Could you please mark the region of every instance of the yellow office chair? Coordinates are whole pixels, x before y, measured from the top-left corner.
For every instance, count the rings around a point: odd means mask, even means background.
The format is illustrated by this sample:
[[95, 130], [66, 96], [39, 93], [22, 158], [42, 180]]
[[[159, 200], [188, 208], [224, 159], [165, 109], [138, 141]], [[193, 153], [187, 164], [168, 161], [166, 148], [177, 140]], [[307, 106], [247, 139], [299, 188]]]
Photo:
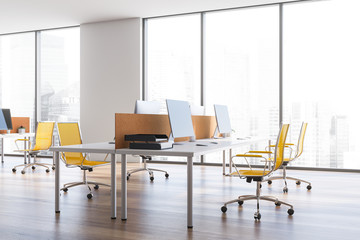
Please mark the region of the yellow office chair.
[[[311, 190], [312, 187], [310, 182], [300, 179], [292, 177], [288, 177], [286, 174], [286, 166], [292, 161], [299, 158], [301, 155], [303, 151], [303, 147], [305, 135], [308, 123], [303, 122], [300, 131], [300, 133], [297, 145], [290, 143], [286, 143], [284, 147], [290, 150], [290, 157], [288, 158], [284, 158], [284, 160], [282, 164], [283, 172], [283, 176], [274, 176], [264, 180], [268, 182], [268, 184], [272, 184], [272, 180], [284, 179], [285, 187], [283, 188], [283, 192], [286, 193], [288, 192], [287, 181], [287, 179], [291, 180], [295, 180], [297, 185], [300, 185], [302, 181], [303, 182], [308, 184], [307, 187], [308, 190]], [[294, 157], [292, 157], [292, 152], [295, 152]], [[276, 147], [273, 145], [269, 146], [272, 147]]]
[[[245, 200], [257, 200], [257, 210], [254, 215], [255, 220], [261, 220], [261, 215], [259, 211], [259, 200], [264, 200], [274, 202], [276, 206], [280, 206], [282, 204], [289, 206], [288, 212], [289, 216], [294, 214], [293, 206], [285, 202], [278, 200], [278, 198], [271, 196], [261, 196], [260, 193], [261, 183], [265, 177], [271, 175], [275, 171], [282, 165], [284, 157], [284, 150], [285, 142], [289, 128], [289, 124], [283, 124], [280, 129], [275, 149], [274, 161], [267, 160], [269, 159], [261, 154], [269, 154], [269, 151], [252, 151], [252, 153], [248, 152], [244, 154], [237, 154], [231, 158], [231, 163], [235, 167], [236, 171], [230, 175], [239, 176], [239, 178], [245, 178], [248, 183], [251, 183], [252, 180], [257, 182], [256, 195], [241, 195], [236, 199], [226, 202], [221, 208], [221, 210], [224, 214], [227, 210], [227, 206], [228, 204], [236, 202], [241, 206]], [[233, 161], [233, 159], [239, 157], [244, 158], [248, 162], [247, 158], [262, 158], [265, 162], [264, 168], [260, 170], [253, 170], [250, 164], [248, 163], [250, 169], [251, 170], [238, 170], [236, 166]]]
[[[73, 182], [64, 184], [63, 188], [59, 189], [62, 191], [67, 192], [69, 188], [74, 187], [80, 185], [84, 185], [88, 187], [89, 191], [86, 198], [91, 199], [93, 196], [91, 189], [88, 184], [93, 184], [95, 190], [99, 189], [99, 185], [109, 186], [111, 185], [92, 181], [88, 181], [87, 178], [86, 171], [92, 172], [94, 167], [104, 166], [110, 163], [106, 162], [105, 161], [107, 154], [104, 161], [92, 161], [87, 160], [87, 154], [83, 155], [82, 153], [70, 152], [62, 152], [61, 155], [61, 159], [63, 160], [67, 167], [72, 168], [79, 167], [83, 172], [83, 181], [79, 182]], [[82, 144], [82, 140], [79, 125], [77, 122], [64, 122], [60, 123], [57, 123], [58, 130], [60, 143], [61, 146], [73, 145]]]
[[34, 160], [32, 164], [31, 162], [15, 166], [12, 170], [15, 174], [16, 168], [19, 167], [24, 166], [23, 170], [20, 172], [25, 175], [25, 170], [30, 167], [34, 170], [36, 169], [36, 166], [41, 166], [46, 168], [46, 173], [50, 172], [49, 166], [51, 166], [53, 170], [55, 169], [55, 165], [54, 164], [40, 163], [36, 161], [36, 157], [41, 151], [45, 151], [49, 149], [52, 145], [53, 133], [55, 122], [38, 122], [35, 139], [35, 145], [31, 150], [30, 147], [30, 141], [28, 145], [30, 149], [20, 149], [17, 143], [17, 142], [22, 141], [22, 142], [27, 141], [29, 141], [29, 139], [19, 139], [15, 140], [15, 143], [17, 148], [16, 152], [25, 152], [30, 156], [32, 156]]

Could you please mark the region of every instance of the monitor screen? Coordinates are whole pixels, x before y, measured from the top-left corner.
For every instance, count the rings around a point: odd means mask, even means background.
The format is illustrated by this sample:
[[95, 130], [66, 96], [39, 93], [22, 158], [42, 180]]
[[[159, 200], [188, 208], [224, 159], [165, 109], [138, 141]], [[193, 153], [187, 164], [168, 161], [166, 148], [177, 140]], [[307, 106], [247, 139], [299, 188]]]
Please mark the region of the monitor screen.
[[137, 114], [159, 114], [160, 112], [161, 106], [160, 102], [156, 101], [145, 101], [137, 100], [135, 104], [135, 109], [134, 113]]
[[231, 133], [232, 129], [231, 128], [230, 120], [227, 106], [225, 105], [216, 105], [215, 103], [214, 107], [216, 118], [218, 130], [221, 134]]
[[1, 109], [0, 112], [0, 130], [12, 130], [12, 123], [10, 109]]
[[167, 105], [169, 120], [171, 128], [173, 138], [188, 137], [192, 137], [194, 140], [195, 136], [192, 121], [189, 102], [185, 101], [171, 100], [167, 99], [166, 101]]

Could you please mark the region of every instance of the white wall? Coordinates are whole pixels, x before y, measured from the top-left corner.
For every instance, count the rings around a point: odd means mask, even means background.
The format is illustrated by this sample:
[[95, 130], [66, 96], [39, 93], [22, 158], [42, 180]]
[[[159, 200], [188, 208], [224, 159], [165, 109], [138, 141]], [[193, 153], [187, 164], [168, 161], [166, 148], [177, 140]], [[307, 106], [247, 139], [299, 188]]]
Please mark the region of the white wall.
[[115, 113], [133, 113], [135, 100], [140, 99], [141, 95], [142, 60], [141, 56], [142, 42], [142, 20], [138, 18], [129, 19], [114, 21], [84, 24], [80, 26], [81, 38], [81, 50], [80, 111], [81, 126], [84, 143], [107, 141], [113, 140], [115, 134]]

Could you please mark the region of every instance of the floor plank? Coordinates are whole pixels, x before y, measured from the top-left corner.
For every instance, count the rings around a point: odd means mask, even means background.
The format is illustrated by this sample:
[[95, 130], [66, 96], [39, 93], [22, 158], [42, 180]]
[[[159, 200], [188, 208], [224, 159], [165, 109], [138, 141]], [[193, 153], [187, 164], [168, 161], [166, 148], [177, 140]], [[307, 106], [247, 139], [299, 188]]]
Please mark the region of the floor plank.
[[[0, 239], [240, 239], [268, 239], [276, 236], [277, 240], [288, 239], [355, 239], [360, 233], [360, 193], [358, 185], [360, 173], [345, 173], [289, 170], [288, 175], [300, 177], [312, 181], [313, 189], [309, 192], [304, 185], [297, 186], [293, 181], [289, 181], [289, 194], [282, 194], [282, 181], [274, 181], [272, 185], [263, 184], [262, 195], [274, 195], [294, 205], [295, 214], [288, 217], [286, 206], [275, 207], [273, 203], [261, 202], [261, 222], [254, 221], [253, 217], [256, 207], [255, 201], [246, 202], [240, 207], [236, 204], [229, 205], [227, 213], [223, 214], [220, 209], [224, 202], [232, 199], [241, 194], [255, 194], [255, 183], [250, 184], [237, 178], [222, 177], [222, 167], [194, 166], [194, 229], [186, 229], [186, 165], [151, 164], [157, 168], [167, 169], [170, 174], [169, 179], [165, 179], [164, 174], [155, 172], [155, 181], [150, 183], [148, 174], [144, 172], [133, 174], [128, 182], [128, 221], [110, 220], [110, 190], [104, 186], [95, 192], [92, 200], [86, 198], [87, 190], [84, 186], [71, 189], [60, 197], [61, 215], [54, 214], [54, 172], [46, 173], [43, 168], [38, 168], [34, 171], [30, 170], [23, 176], [19, 171], [15, 174], [11, 172], [12, 166], [22, 163], [23, 158], [5, 157], [5, 164], [0, 165]], [[77, 169], [69, 169], [62, 165], [61, 170], [61, 184], [82, 179], [82, 172]], [[110, 183], [110, 166], [95, 169], [89, 176], [90, 179], [103, 182]], [[118, 178], [118, 216], [120, 216], [120, 163], [117, 168]], [[128, 168], [138, 167], [138, 164], [131, 163]]]

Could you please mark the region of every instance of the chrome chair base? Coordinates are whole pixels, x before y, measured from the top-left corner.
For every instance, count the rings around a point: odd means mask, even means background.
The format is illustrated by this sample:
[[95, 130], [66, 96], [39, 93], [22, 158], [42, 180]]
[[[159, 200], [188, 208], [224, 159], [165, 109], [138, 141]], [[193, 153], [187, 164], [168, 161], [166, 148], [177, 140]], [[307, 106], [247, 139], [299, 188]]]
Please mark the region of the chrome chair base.
[[165, 177], [168, 178], [169, 176], [168, 172], [164, 170], [152, 168], [147, 168], [147, 159], [149, 159], [149, 157], [145, 157], [141, 156], [143, 161], [143, 165], [145, 165], [141, 168], [132, 169], [128, 171], [127, 172], [127, 179], [128, 181], [131, 175], [132, 174], [137, 172], [146, 171], [149, 173], [150, 177], [150, 181], [152, 181], [154, 180], [154, 176], [153, 172], [156, 171], [165, 173]]
[[301, 184], [301, 182], [309, 184], [307, 186], [308, 191], [312, 189], [311, 182], [306, 181], [301, 179], [292, 177], [288, 177], [286, 174], [286, 166], [283, 166], [283, 176], [273, 176], [266, 179], [263, 182], [267, 181], [269, 183], [267, 184], [272, 184], [272, 181], [275, 180], [284, 180], [285, 185], [283, 189], [283, 192], [286, 193], [288, 192], [287, 181], [288, 180], [292, 180], [296, 181], [296, 184], [299, 185]]
[[44, 163], [36, 162], [36, 157], [34, 157], [34, 162], [32, 163], [28, 163], [17, 165], [12, 168], [12, 171], [15, 173], [17, 169], [16, 168], [24, 166], [22, 167], [24, 167], [21, 172], [23, 174], [25, 174], [25, 171], [26, 169], [31, 167], [34, 171], [36, 169], [36, 165], [37, 166], [45, 167], [46, 169], [46, 173], [48, 173], [50, 172], [50, 168], [51, 166], [52, 170], [55, 170], [55, 165], [53, 164]]
[[90, 181], [87, 180], [86, 170], [83, 170], [83, 181], [79, 182], [73, 182], [67, 183], [62, 186], [64, 187], [60, 189], [60, 191], [67, 192], [69, 188], [71, 188], [77, 186], [84, 185], [89, 189], [89, 193], [87, 194], [87, 198], [90, 199], [93, 197], [92, 191], [89, 185], [90, 184], [96, 185], [94, 187], [95, 190], [99, 189], [99, 185], [110, 187], [112, 187], [108, 184], [98, 182]]
[[221, 208], [221, 210], [224, 214], [227, 210], [227, 205], [233, 203], [237, 202], [240, 206], [241, 205], [245, 202], [243, 201], [252, 200], [257, 200], [257, 210], [254, 214], [254, 218], [255, 220], [259, 220], [261, 219], [261, 215], [259, 209], [259, 204], [260, 200], [271, 201], [269, 202], [274, 202], [276, 206], [284, 205], [289, 206], [288, 213], [289, 215], [293, 215], [294, 211], [293, 209], [293, 205], [290, 204], [286, 202], [280, 200], [276, 197], [272, 196], [262, 196], [260, 195], [261, 181], [257, 181], [257, 184], [256, 195], [242, 195], [238, 197], [239, 198], [224, 203], [224, 204]]

